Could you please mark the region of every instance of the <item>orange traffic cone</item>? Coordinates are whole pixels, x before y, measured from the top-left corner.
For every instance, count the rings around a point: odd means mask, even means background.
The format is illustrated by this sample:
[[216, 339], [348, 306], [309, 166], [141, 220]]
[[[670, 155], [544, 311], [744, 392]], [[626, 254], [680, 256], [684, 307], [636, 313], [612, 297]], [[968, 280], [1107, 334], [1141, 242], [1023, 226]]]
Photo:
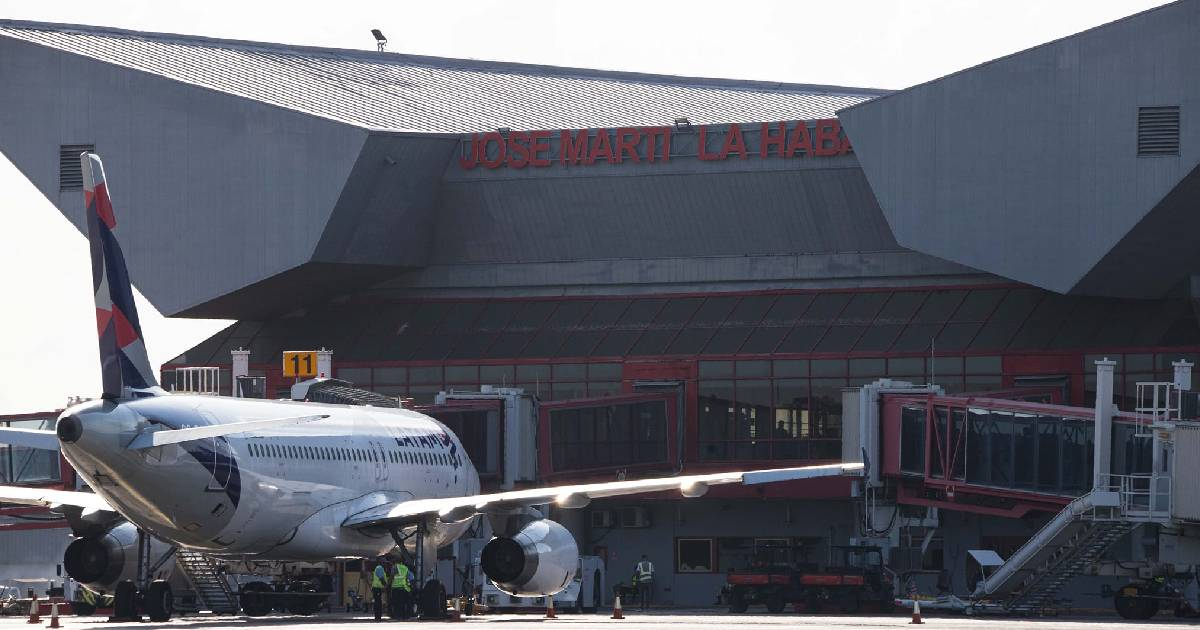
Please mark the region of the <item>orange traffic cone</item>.
[[49, 623], [48, 628], [57, 629], [62, 627], [59, 621], [59, 603], [56, 602], [52, 604], [50, 624]]
[[553, 596], [548, 596], [547, 599], [546, 615], [545, 616], [546, 619], [556, 619]]
[[36, 594], [34, 594], [31, 601], [29, 617], [27, 621], [28, 624], [38, 624], [42, 623], [40, 618], [39, 611], [40, 610]]
[[910, 624], [922, 624], [925, 622], [922, 621], [920, 609], [919, 600], [914, 600], [913, 608], [912, 617]]
[[617, 620], [624, 619], [621, 601], [619, 594], [615, 598], [613, 613], [611, 619]]

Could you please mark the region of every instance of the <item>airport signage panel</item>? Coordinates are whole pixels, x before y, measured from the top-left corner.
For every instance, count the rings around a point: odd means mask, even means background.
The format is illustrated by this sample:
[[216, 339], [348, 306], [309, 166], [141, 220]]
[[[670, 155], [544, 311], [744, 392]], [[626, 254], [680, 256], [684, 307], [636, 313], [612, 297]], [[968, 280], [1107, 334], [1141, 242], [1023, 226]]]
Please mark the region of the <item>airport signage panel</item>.
[[802, 121], [716, 125], [698, 125], [686, 128], [672, 126], [602, 129], [517, 131], [476, 133], [464, 138], [458, 162], [462, 169], [487, 168], [541, 168], [553, 166], [592, 166], [597, 164], [662, 163], [681, 158], [715, 161], [731, 159], [781, 159], [820, 158], [844, 155], [853, 151], [838, 119], [820, 119], [813, 121]]
[[283, 353], [283, 377], [296, 377], [300, 378], [309, 377], [313, 377], [317, 375], [318, 359], [316, 351], [288, 351]]

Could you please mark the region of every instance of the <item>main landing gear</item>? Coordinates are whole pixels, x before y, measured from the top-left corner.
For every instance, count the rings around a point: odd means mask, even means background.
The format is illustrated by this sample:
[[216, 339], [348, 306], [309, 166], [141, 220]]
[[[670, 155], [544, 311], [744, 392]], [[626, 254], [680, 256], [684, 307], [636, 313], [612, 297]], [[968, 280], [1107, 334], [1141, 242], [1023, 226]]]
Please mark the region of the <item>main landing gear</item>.
[[413, 591], [419, 618], [423, 620], [434, 619], [442, 619], [447, 616], [446, 607], [447, 600], [445, 587], [441, 582], [432, 576], [428, 580], [423, 579], [427, 574], [425, 560], [427, 556], [436, 558], [436, 547], [428, 537], [429, 523], [421, 522], [412, 533], [405, 534], [398, 528], [391, 529], [391, 534], [402, 555], [405, 553], [407, 541], [413, 540], [415, 552], [412, 559], [415, 569], [413, 573]]
[[171, 547], [151, 564], [150, 537], [138, 529], [138, 556], [136, 580], [124, 580], [118, 584], [114, 595], [113, 614], [109, 621], [142, 621], [142, 614], [147, 615], [152, 622], [165, 622], [170, 620], [174, 613], [174, 595], [171, 587], [166, 580], [152, 580], [151, 577], [169, 560], [174, 556], [177, 548]]

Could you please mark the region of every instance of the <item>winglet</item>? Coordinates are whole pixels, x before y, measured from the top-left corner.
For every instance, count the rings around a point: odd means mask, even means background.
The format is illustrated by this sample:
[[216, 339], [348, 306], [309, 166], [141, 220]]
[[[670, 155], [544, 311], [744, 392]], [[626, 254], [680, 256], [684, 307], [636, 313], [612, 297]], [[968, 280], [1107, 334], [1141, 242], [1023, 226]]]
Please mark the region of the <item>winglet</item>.
[[104, 399], [122, 398], [124, 388], [142, 389], [156, 387], [158, 383], [148, 357], [133, 296], [132, 287], [121, 248], [115, 236], [116, 221], [111, 202], [101, 159], [94, 153], [85, 152], [80, 155], [84, 186], [87, 225], [90, 248]]

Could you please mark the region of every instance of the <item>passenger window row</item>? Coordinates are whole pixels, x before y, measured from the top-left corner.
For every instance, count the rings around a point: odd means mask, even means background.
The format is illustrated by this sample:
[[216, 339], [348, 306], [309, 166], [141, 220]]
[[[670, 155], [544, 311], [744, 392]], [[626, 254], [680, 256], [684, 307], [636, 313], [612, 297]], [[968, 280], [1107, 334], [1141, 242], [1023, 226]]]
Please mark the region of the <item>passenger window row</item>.
[[[370, 449], [292, 445], [263, 442], [249, 442], [248, 451], [252, 457], [263, 458], [293, 459], [360, 462], [380, 462], [380, 452]], [[398, 464], [449, 465], [453, 462], [448, 454], [435, 452], [390, 450], [382, 453], [390, 463]]]

